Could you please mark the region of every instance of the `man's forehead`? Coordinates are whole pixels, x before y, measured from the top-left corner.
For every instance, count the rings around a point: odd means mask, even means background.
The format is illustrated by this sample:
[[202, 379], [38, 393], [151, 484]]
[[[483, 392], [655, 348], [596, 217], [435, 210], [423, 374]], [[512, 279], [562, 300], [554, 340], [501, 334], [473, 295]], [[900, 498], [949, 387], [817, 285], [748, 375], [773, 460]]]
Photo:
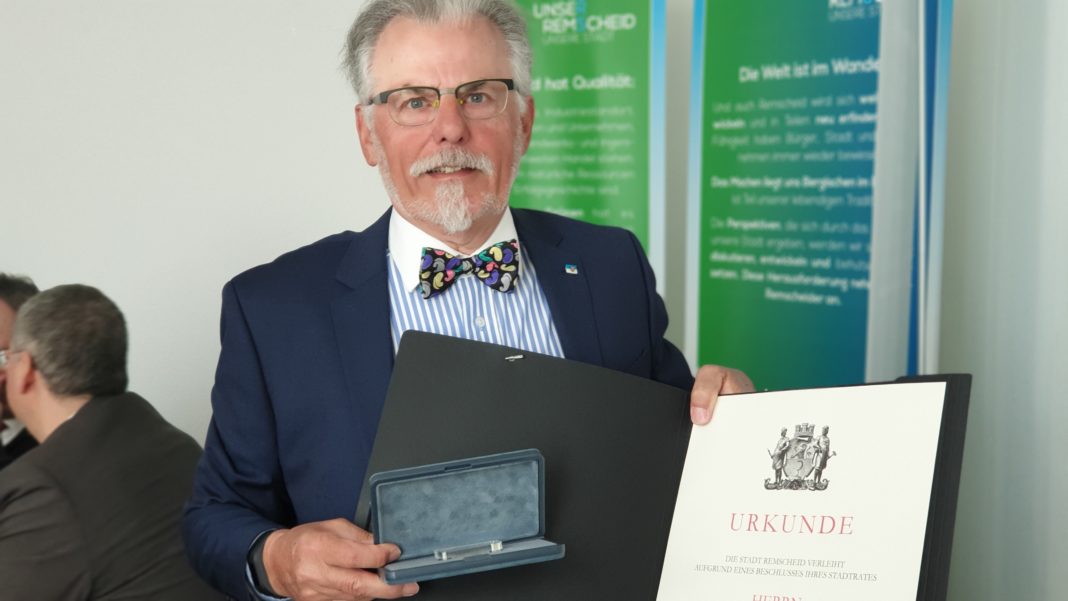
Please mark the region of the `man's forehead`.
[[511, 77], [508, 45], [498, 28], [484, 16], [475, 16], [457, 20], [433, 22], [422, 21], [407, 17], [395, 17], [380, 34], [372, 55], [370, 68], [373, 81], [377, 89], [423, 84], [448, 87], [474, 79], [501, 77]]

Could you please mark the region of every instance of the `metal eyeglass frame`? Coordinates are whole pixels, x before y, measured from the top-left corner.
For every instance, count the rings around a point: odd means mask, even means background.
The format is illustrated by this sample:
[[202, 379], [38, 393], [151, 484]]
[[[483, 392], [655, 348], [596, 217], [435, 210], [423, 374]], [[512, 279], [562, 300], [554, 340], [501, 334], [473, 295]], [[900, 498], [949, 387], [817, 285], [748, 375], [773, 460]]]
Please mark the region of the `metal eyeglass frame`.
[[[426, 122], [413, 124], [403, 123], [397, 120], [392, 110], [388, 112], [392, 121], [404, 127], [416, 127], [433, 122], [438, 113], [441, 97], [447, 94], [456, 95], [456, 91], [468, 86], [490, 82], [499, 82], [505, 84], [509, 93], [515, 90], [514, 80], [506, 78], [484, 78], [463, 83], [451, 88], [438, 88], [431, 86], [408, 86], [387, 90], [373, 95], [367, 105], [385, 105], [389, 108], [387, 101], [389, 96], [397, 92], [408, 90], [433, 90], [437, 95], [437, 99], [433, 105], [434, 111], [430, 113], [431, 117]], [[483, 120], [492, 118], [502, 114], [507, 108], [509, 95], [505, 94], [505, 101], [498, 112], [490, 116], [473, 118], [460, 111], [466, 119]], [[457, 97], [458, 103], [462, 106], [464, 102]]]

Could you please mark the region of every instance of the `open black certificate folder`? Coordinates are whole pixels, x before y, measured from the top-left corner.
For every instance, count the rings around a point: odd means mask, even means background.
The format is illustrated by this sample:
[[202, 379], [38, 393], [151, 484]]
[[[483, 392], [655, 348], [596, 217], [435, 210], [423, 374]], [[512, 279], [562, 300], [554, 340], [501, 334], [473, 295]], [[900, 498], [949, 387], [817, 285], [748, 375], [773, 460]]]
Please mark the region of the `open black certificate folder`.
[[[375, 473], [528, 449], [538, 449], [545, 459], [545, 539], [567, 547], [563, 559], [423, 582], [418, 599], [469, 601], [508, 599], [518, 601], [650, 600], [654, 598], [690, 428], [687, 391], [598, 367], [489, 344], [409, 331], [402, 338], [356, 517], [357, 526], [367, 527], [370, 504], [369, 480]], [[470, 368], [427, 369], [445, 363]]]
[[[858, 590], [870, 599], [944, 600], [969, 383], [967, 376], [939, 376], [934, 381], [739, 395], [721, 399], [711, 426], [695, 429], [692, 442], [688, 408], [689, 392], [599, 367], [499, 346], [409, 331], [402, 340], [356, 516], [357, 525], [370, 528], [370, 478], [375, 474], [535, 448], [544, 457], [544, 539], [567, 549], [558, 560], [422, 582], [419, 598], [437, 600], [586, 600], [759, 599], [761, 594], [825, 599], [858, 598]], [[443, 357], [478, 368], [426, 371]], [[907, 542], [893, 538], [905, 530], [914, 532]], [[911, 586], [912, 595], [891, 596]]]

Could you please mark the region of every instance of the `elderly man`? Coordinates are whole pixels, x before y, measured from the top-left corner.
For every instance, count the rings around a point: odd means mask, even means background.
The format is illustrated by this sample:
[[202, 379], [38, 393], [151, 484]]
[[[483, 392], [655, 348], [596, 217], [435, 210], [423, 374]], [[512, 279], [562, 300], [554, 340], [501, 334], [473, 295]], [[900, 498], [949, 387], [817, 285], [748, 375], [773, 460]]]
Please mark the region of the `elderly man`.
[[211, 599], [220, 597], [195, 575], [185, 557], [179, 526], [182, 504], [189, 490], [200, 449], [196, 442], [167, 423], [143, 398], [126, 391], [126, 328], [120, 310], [95, 288], [73, 285], [57, 287], [38, 294], [22, 305], [9, 348], [0, 354], [7, 373], [6, 386], [10, 407], [41, 445], [0, 473], [0, 595], [3, 599], [96, 600], [168, 600]]
[[222, 347], [213, 394], [213, 418], [185, 522], [186, 540], [195, 566], [209, 581], [236, 598], [247, 585], [257, 598], [290, 597], [302, 600], [393, 598], [415, 594], [417, 585], [385, 586], [372, 571], [398, 555], [396, 546], [371, 544], [372, 536], [350, 523], [372, 447], [397, 344], [403, 331], [415, 329], [497, 343], [592, 363], [693, 390], [693, 421], [707, 423], [716, 395], [752, 388], [742, 373], [712, 366], [702, 368], [695, 382], [679, 350], [662, 338], [668, 321], [641, 246], [631, 233], [508, 207], [509, 191], [532, 131], [535, 111], [529, 87], [531, 54], [524, 21], [514, 6], [500, 0], [371, 0], [352, 26], [347, 45], [347, 66], [360, 103], [354, 112], [364, 158], [379, 171], [393, 208], [363, 232], [338, 234], [235, 277], [223, 290]]
[[[4, 383], [5, 371], [0, 367], [0, 469], [4, 468], [20, 456], [36, 446], [36, 442], [20, 421], [16, 419], [7, 407]], [[9, 348], [11, 332], [16, 313], [23, 303], [39, 291], [36, 285], [28, 278], [0, 273], [0, 352]]]

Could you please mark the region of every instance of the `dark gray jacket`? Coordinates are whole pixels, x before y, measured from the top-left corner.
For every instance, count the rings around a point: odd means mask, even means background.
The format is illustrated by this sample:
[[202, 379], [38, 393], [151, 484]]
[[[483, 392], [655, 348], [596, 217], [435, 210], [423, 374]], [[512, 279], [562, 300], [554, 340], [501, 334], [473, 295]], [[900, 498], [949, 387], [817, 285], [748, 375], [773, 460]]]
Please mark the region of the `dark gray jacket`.
[[179, 529], [182, 506], [191, 489], [192, 475], [202, 449], [192, 438], [167, 423], [151, 405], [135, 393], [94, 398], [40, 445], [0, 472], [0, 600], [194, 600], [222, 598], [197, 577], [187, 563]]

